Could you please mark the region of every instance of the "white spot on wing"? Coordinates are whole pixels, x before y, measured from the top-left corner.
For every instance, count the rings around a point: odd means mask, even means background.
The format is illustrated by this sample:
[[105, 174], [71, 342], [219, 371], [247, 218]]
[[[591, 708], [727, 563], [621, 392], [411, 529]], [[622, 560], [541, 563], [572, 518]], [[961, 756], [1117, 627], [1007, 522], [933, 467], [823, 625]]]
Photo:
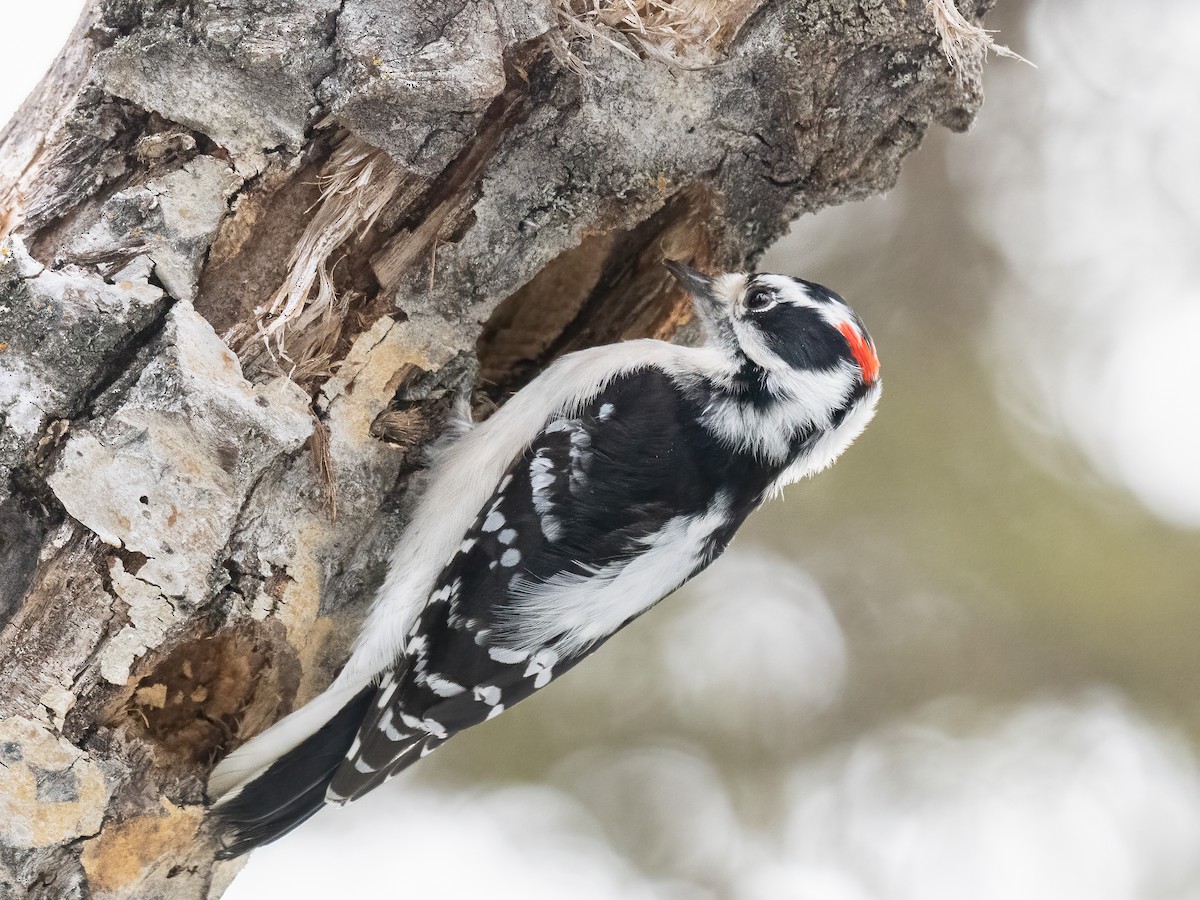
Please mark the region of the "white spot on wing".
[[521, 560], [521, 555], [520, 551], [514, 548], [509, 548], [502, 555], [500, 561], [501, 565], [508, 568], [515, 567]]
[[488, 648], [488, 655], [494, 661], [503, 664], [518, 664], [527, 660], [530, 654], [523, 650], [516, 650], [493, 646]]
[[423, 720], [402, 711], [400, 713], [401, 721], [409, 728], [413, 730], [419, 730], [424, 731]]
[[387, 709], [381, 717], [379, 726], [381, 731], [385, 734], [388, 740], [394, 743], [403, 739], [407, 734], [398, 730], [394, 725], [394, 717], [393, 710]]
[[481, 528], [484, 533], [491, 533], [496, 531], [503, 527], [505, 523], [505, 517], [497, 511], [492, 511], [487, 516]]
[[380, 692], [376, 701], [376, 706], [381, 709], [387, 706], [397, 687], [393, 673], [389, 670], [380, 683]]
[[439, 696], [448, 698], [459, 695], [466, 690], [463, 686], [441, 676], [436, 674], [429, 674], [426, 680], [427, 685], [433, 692]]
[[578, 424], [570, 437], [571, 445], [570, 454], [571, 468], [568, 486], [572, 494], [577, 495], [581, 494], [585, 488], [587, 473], [592, 463], [591, 436]]
[[476, 686], [473, 691], [474, 698], [478, 701], [482, 702], [490, 706], [494, 706], [500, 702], [501, 696], [500, 688], [494, 685], [485, 685], [481, 686]]
[[541, 689], [553, 679], [553, 667], [559, 660], [558, 654], [550, 649], [541, 649], [534, 655], [524, 673], [524, 677], [534, 677], [534, 689]]
[[515, 539], [517, 534], [516, 529], [508, 528], [503, 530], [502, 530], [498, 536], [498, 540], [505, 545], [510, 545]]
[[406, 655], [411, 656], [418, 653], [424, 649], [426, 645], [426, 636], [419, 634], [411, 637], [408, 642], [405, 649]]
[[554, 461], [548, 456], [547, 448], [539, 448], [530, 465], [530, 478], [532, 490], [532, 500], [536, 511], [543, 514], [549, 511], [552, 506], [552, 498], [549, 493], [555, 479], [554, 472]]
[[561, 525], [558, 518], [553, 515], [553, 496], [551, 492], [555, 481], [554, 466], [553, 460], [549, 457], [547, 448], [543, 447], [538, 450], [530, 465], [531, 500], [535, 511], [539, 517], [539, 524], [545, 538], [550, 541], [556, 540], [561, 535]]

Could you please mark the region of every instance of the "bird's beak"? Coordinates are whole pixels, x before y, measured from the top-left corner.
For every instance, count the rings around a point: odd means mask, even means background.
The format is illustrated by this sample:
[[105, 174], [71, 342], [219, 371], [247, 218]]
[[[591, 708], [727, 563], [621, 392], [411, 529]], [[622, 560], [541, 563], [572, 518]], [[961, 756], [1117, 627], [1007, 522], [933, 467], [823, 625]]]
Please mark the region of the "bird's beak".
[[698, 299], [705, 295], [711, 295], [714, 279], [678, 261], [668, 259], [664, 261], [664, 265], [687, 291]]
[[734, 340], [729, 321], [729, 312], [716, 289], [717, 278], [706, 275], [678, 261], [666, 259], [664, 265], [684, 288], [692, 295], [696, 314], [711, 339], [727, 343]]

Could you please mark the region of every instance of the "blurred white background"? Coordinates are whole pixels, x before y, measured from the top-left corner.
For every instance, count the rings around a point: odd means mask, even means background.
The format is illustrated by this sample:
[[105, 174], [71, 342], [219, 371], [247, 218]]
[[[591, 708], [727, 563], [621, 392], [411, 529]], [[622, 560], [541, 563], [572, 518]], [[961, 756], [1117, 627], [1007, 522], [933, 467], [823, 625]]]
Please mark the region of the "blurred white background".
[[74, 26], [83, 6], [82, 0], [40, 0], [35, 3], [7, 2], [0, 18], [0, 123], [6, 123], [52, 63]]
[[[1080, 0], [1001, 0], [987, 23], [1039, 69], [1000, 59], [988, 65], [986, 106], [969, 136], [933, 131], [888, 196], [806, 217], [761, 265], [827, 282], [858, 307], [880, 346], [887, 388], [878, 420], [837, 467], [760, 513], [716, 567], [541, 696], [460, 738], [443, 752], [347, 810], [325, 812], [286, 840], [256, 853], [227, 897], [456, 897], [798, 900], [1186, 900], [1200, 897], [1200, 702], [1200, 401], [1200, 53], [1200, 6], [1190, 0], [1127, 3]], [[0, 39], [0, 120], [9, 116], [65, 40], [80, 4], [61, 0], [6, 9]]]

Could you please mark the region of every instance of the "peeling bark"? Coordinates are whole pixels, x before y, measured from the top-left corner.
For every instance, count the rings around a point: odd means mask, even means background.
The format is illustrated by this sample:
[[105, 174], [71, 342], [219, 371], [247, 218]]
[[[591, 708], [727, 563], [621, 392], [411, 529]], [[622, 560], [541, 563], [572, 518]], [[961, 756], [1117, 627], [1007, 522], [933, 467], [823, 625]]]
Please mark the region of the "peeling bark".
[[[0, 137], [0, 837], [0, 880], [10, 897], [219, 897], [238, 863], [214, 863], [203, 823], [203, 779], [217, 757], [324, 688], [343, 659], [420, 483], [420, 448], [440, 432], [453, 393], [472, 389], [482, 415], [562, 352], [628, 337], [686, 333], [689, 313], [658, 264], [665, 253], [728, 269], [748, 265], [798, 214], [886, 189], [931, 123], [964, 129], [980, 103], [978, 57], [950, 68], [931, 11], [919, 0], [680, 2], [676, 24], [590, 16], [566, 3], [469, 0], [438, 4], [380, 0], [199, 4], [154, 0], [94, 0], [52, 71]], [[978, 22], [984, 2], [960, 0], [958, 10]]]

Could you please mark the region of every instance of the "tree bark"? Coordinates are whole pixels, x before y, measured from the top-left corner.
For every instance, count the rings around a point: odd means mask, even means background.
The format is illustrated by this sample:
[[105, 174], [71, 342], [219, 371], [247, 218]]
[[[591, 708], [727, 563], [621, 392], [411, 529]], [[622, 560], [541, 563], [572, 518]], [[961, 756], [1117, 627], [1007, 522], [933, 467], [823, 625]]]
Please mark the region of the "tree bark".
[[[181, 0], [93, 0], [54, 68], [0, 136], [0, 856], [0, 882], [12, 897], [218, 897], [239, 864], [214, 862], [204, 823], [203, 780], [217, 757], [324, 688], [343, 659], [419, 486], [420, 448], [439, 433], [452, 393], [471, 389], [481, 416], [557, 355], [590, 344], [686, 331], [690, 313], [659, 264], [665, 253], [715, 268], [746, 267], [798, 214], [887, 189], [931, 123], [965, 129], [979, 104], [980, 57], [950, 62], [927, 0], [676, 0], [668, 6], [558, 0], [323, 0], [198, 4]], [[987, 0], [960, 0], [959, 10], [976, 23]]]

